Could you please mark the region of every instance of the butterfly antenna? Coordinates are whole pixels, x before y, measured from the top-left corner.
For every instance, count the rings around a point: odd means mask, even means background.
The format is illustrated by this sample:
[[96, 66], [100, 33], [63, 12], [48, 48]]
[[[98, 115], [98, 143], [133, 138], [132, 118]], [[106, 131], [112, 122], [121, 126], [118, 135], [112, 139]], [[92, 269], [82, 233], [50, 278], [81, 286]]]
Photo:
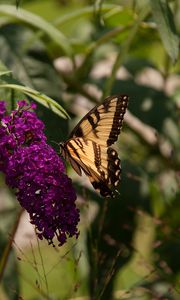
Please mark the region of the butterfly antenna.
[[51, 140], [51, 143], [55, 143], [54, 144], [59, 146], [61, 144], [53, 140]]

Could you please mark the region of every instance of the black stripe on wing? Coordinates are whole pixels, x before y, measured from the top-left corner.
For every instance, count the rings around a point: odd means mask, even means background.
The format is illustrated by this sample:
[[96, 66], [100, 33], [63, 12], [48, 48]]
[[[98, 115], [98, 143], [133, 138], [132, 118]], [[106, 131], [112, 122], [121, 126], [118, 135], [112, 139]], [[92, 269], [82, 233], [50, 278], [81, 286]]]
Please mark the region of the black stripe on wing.
[[107, 140], [107, 146], [109, 146], [113, 144], [118, 138], [118, 134], [119, 136], [122, 127], [124, 116], [128, 103], [128, 96], [124, 95], [122, 95], [118, 97], [117, 103], [113, 119], [112, 124], [111, 131], [110, 129], [109, 137]]

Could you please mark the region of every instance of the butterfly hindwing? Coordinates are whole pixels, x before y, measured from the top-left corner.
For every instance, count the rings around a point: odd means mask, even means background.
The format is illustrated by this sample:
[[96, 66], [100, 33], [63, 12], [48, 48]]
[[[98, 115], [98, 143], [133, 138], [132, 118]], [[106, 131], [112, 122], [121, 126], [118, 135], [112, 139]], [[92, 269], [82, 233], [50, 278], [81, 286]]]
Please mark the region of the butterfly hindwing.
[[118, 157], [117, 152], [113, 149], [109, 147], [101, 146], [93, 141], [85, 141], [81, 138], [75, 138], [77, 139], [72, 139], [67, 143], [66, 148], [67, 153], [69, 157], [68, 158], [72, 166], [79, 175], [82, 174], [78, 173], [76, 165], [81, 168], [88, 177], [94, 188], [99, 191], [101, 195], [106, 197], [113, 196], [112, 189], [117, 187], [120, 180], [121, 169], [120, 166], [120, 160]]
[[92, 174], [89, 177], [91, 183], [96, 190], [104, 197], [113, 197], [114, 195], [113, 189], [115, 189], [118, 185], [121, 179], [121, 173], [120, 160], [117, 153], [114, 149], [108, 147], [107, 152], [107, 166], [106, 170], [102, 169], [102, 168], [101, 164], [99, 168], [100, 170], [100, 178], [98, 178]]
[[81, 176], [81, 169], [87, 175], [91, 183], [96, 190], [99, 191], [102, 196], [107, 197], [113, 196], [113, 189], [116, 188], [120, 181], [121, 169], [120, 164], [120, 160], [116, 151], [110, 147], [117, 139], [122, 127], [123, 118], [126, 111], [129, 96], [123, 95], [107, 97], [103, 103], [93, 108], [77, 125], [72, 132], [69, 139], [63, 144], [61, 144], [62, 154], [66, 160], [68, 159], [75, 171]]

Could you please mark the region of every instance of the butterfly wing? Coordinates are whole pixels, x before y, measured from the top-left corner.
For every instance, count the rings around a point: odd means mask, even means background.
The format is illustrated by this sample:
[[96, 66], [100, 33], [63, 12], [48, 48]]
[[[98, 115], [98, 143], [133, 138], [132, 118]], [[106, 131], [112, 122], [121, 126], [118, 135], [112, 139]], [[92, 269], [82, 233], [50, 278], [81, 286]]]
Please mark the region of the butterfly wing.
[[123, 118], [126, 111], [128, 100], [128, 95], [119, 95], [117, 96], [112, 96], [105, 99], [103, 103], [93, 108], [77, 125], [72, 132], [68, 141], [61, 145], [63, 157], [69, 160], [72, 166], [77, 173], [80, 175], [82, 169], [88, 177], [93, 186], [104, 197], [113, 196], [113, 189], [119, 184], [121, 171], [120, 164], [120, 159], [119, 159], [116, 151], [110, 147], [117, 139], [122, 127]]
[[82, 137], [83, 139], [92, 140], [96, 142], [101, 145], [110, 146], [116, 141], [121, 130], [125, 112], [127, 107], [128, 101], [128, 95], [118, 95], [116, 96], [107, 97], [102, 104], [96, 106], [88, 113], [85, 116], [77, 125], [71, 133], [70, 138]]
[[67, 158], [70, 162], [72, 166], [79, 175], [81, 175], [81, 168], [89, 179], [93, 186], [102, 196], [107, 197], [113, 196], [113, 189], [116, 188], [119, 183], [120, 179], [121, 170], [120, 165], [120, 160], [118, 157], [117, 153], [114, 149], [103, 146], [98, 144], [93, 141], [89, 140], [85, 141], [81, 138], [77, 138], [75, 139], [71, 139], [66, 145], [66, 152]]

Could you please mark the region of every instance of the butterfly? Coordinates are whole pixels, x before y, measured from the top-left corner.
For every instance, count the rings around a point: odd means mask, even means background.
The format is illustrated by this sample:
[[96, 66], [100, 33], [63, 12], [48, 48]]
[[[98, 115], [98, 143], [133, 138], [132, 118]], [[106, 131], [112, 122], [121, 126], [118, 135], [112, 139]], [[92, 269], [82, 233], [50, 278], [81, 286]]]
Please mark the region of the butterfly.
[[105, 99], [102, 104], [97, 105], [84, 116], [70, 134], [69, 139], [65, 142], [60, 144], [61, 153], [65, 160], [68, 160], [75, 171], [81, 176], [83, 171], [88, 177], [95, 190], [99, 192], [104, 197], [115, 197], [115, 191], [121, 179], [121, 163], [116, 150], [110, 146], [117, 140], [120, 133], [129, 98], [127, 95], [116, 95], [114, 96], [110, 96]]

